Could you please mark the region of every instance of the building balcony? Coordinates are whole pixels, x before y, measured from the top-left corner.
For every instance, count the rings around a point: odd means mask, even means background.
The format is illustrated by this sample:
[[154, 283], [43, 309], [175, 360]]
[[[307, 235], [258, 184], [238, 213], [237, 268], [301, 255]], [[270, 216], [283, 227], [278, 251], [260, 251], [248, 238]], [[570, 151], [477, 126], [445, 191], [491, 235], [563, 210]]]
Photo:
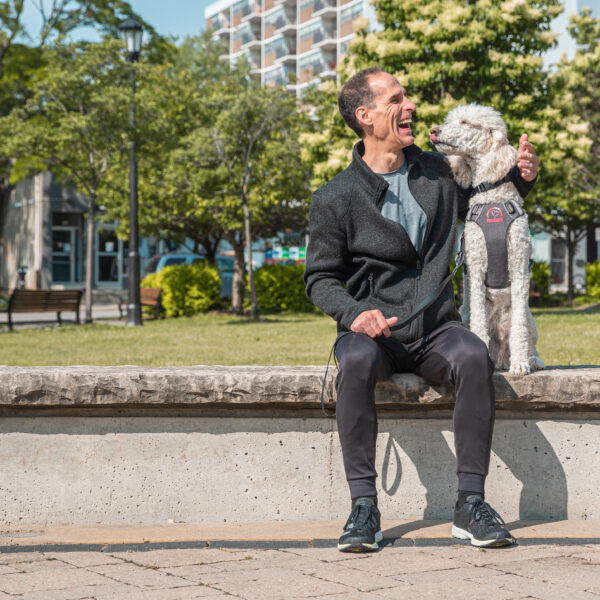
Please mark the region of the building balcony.
[[261, 10], [261, 5], [257, 2], [251, 1], [244, 4], [240, 11], [242, 20], [251, 15], [256, 13], [260, 14]]
[[296, 0], [275, 0], [275, 5], [283, 5], [287, 7], [295, 7], [296, 5]]
[[337, 42], [336, 34], [333, 29], [329, 30], [321, 29], [316, 31], [313, 35], [313, 48], [330, 49], [335, 49]]
[[335, 2], [328, 0], [314, 0], [313, 7], [313, 17], [322, 16], [328, 16], [335, 17], [337, 9]]
[[244, 50], [249, 50], [256, 49], [261, 47], [261, 40], [256, 38], [252, 38], [247, 41], [242, 43], [241, 49]]
[[296, 54], [287, 54], [275, 60], [276, 65], [277, 64], [281, 64], [286, 66], [289, 68], [295, 68], [295, 65], [297, 58]]
[[295, 32], [298, 26], [292, 21], [283, 17], [277, 19], [275, 26], [275, 34], [278, 34], [291, 32]]
[[241, 21], [242, 23], [247, 22], [253, 22], [260, 23], [261, 15], [261, 10], [260, 5], [256, 5], [251, 7], [249, 12], [242, 17]]

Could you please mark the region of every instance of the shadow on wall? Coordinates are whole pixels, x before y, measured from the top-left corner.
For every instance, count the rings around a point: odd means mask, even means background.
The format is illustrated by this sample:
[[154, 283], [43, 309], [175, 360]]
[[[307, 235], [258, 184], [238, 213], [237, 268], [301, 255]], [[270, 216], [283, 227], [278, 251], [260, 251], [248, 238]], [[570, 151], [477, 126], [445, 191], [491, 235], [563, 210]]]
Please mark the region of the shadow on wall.
[[[566, 519], [568, 495], [566, 475], [558, 456], [536, 422], [532, 420], [500, 419], [496, 421], [492, 450], [500, 461], [492, 459], [487, 484], [492, 484], [502, 463], [522, 485], [519, 504], [519, 518], [525, 520], [555, 520]], [[424, 443], [422, 432], [408, 431], [395, 438], [398, 433], [397, 425], [392, 426], [393, 431], [387, 431], [388, 438], [383, 458], [380, 485], [385, 494], [393, 496], [398, 492], [402, 479], [402, 468], [401, 453], [406, 454], [416, 469], [419, 478], [426, 491], [425, 505], [423, 515], [424, 520], [446, 519], [451, 518], [452, 508], [449, 504], [456, 496], [456, 458], [449, 445], [454, 443], [446, 419], [430, 420], [431, 427], [426, 428], [430, 436]], [[386, 432], [385, 420], [380, 420], [380, 432]]]

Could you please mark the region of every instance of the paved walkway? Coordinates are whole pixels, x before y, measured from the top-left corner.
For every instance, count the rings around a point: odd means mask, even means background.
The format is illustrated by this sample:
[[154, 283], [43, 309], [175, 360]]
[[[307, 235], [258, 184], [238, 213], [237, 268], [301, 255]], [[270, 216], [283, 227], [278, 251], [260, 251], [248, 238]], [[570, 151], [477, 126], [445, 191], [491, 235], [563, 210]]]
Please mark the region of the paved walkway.
[[332, 548], [238, 549], [229, 548], [181, 549], [123, 552], [32, 552], [0, 554], [0, 599], [59, 600], [187, 600], [195, 598], [261, 600], [296, 600], [314, 598], [321, 600], [441, 600], [516, 600], [525, 598], [544, 600], [600, 600], [600, 545], [565, 546], [541, 545], [482, 551], [463, 544], [445, 547], [386, 547], [376, 554], [364, 555], [343, 554]]
[[[56, 312], [41, 312], [39, 313], [15, 313], [13, 316], [14, 330], [24, 329], [52, 327], [57, 326]], [[118, 304], [95, 304], [92, 308], [92, 316], [93, 320], [104, 323], [125, 325], [125, 319], [119, 320], [119, 315]], [[76, 314], [72, 311], [65, 311], [62, 315], [64, 324], [70, 324], [74, 322]], [[6, 314], [0, 314], [0, 333], [8, 330]], [[82, 323], [85, 316], [85, 309], [82, 303], [80, 307], [80, 316]]]
[[343, 554], [334, 549], [341, 522], [285, 523], [228, 523], [196, 524], [55, 526], [43, 528], [8, 527], [0, 531], [0, 599], [57, 600], [187, 600], [197, 598], [259, 600], [296, 600], [312, 598], [322, 600], [516, 600], [528, 598], [542, 600], [600, 600], [600, 522], [568, 521], [549, 523], [514, 523], [512, 528], [521, 544], [512, 548], [481, 550], [448, 537], [450, 523], [414, 521], [386, 522], [384, 547], [375, 554]]

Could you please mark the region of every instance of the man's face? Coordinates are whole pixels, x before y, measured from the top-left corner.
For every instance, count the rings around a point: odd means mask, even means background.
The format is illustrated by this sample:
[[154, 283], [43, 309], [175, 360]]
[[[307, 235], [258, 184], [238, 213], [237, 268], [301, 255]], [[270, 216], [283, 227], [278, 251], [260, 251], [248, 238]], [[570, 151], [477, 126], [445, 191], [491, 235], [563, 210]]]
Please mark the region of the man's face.
[[374, 94], [374, 108], [367, 109], [370, 120], [371, 127], [365, 127], [366, 137], [373, 137], [378, 140], [391, 143], [395, 148], [400, 149], [407, 147], [414, 143], [414, 138], [410, 126], [412, 115], [415, 110], [415, 104], [406, 97], [406, 91], [393, 76], [387, 73], [378, 73], [369, 77], [369, 82]]

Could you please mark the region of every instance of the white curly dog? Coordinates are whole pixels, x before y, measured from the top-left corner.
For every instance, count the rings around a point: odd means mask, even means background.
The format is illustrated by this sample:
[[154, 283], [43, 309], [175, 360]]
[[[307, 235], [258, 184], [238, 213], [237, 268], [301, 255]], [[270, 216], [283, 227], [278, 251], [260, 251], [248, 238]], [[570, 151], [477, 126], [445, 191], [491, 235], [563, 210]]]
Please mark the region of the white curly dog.
[[[464, 284], [464, 303], [460, 310], [463, 322], [486, 343], [495, 366], [499, 370], [509, 370], [510, 374], [525, 375], [545, 367], [535, 348], [538, 337], [536, 325], [528, 305], [529, 287], [530, 236], [527, 216], [522, 209], [523, 201], [514, 184], [508, 181], [494, 187], [488, 185], [502, 181], [517, 162], [517, 150], [509, 144], [506, 126], [499, 112], [490, 107], [472, 104], [457, 107], [450, 112], [442, 125], [432, 130], [432, 140], [437, 150], [447, 155], [456, 181], [462, 188], [473, 187], [473, 193], [469, 202], [469, 212], [464, 229], [464, 246], [466, 269]], [[492, 277], [488, 272], [488, 253], [493, 256], [493, 263], [499, 263], [498, 254], [504, 254], [507, 258]], [[497, 232], [504, 228], [505, 242], [495, 241], [495, 251], [490, 239], [500, 235], [490, 230], [497, 226]], [[488, 229], [487, 242], [484, 233], [484, 226]]]

